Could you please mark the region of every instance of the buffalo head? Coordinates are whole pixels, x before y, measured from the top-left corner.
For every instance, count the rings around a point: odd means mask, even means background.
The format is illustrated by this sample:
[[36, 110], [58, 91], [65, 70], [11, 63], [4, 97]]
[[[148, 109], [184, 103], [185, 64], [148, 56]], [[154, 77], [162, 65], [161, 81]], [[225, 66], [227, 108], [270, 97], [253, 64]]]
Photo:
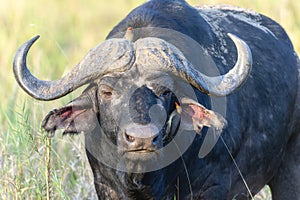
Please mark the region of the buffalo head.
[[[140, 38], [132, 42], [133, 30], [128, 28], [124, 38], [108, 39], [88, 52], [81, 62], [74, 67], [72, 71], [62, 78], [55, 81], [47, 81], [39, 80], [30, 73], [26, 65], [26, 57], [31, 46], [39, 37], [35, 37], [24, 44], [18, 50], [14, 60], [14, 71], [16, 79], [22, 88], [30, 95], [36, 99], [45, 101], [57, 99], [73, 91], [82, 85], [90, 84], [82, 95], [62, 108], [51, 111], [44, 120], [43, 127], [46, 131], [53, 132], [58, 129], [63, 129], [65, 133], [85, 133], [88, 141], [87, 150], [97, 152], [99, 160], [106, 156], [107, 161], [123, 159], [132, 160], [140, 162], [159, 157], [161, 149], [169, 143], [177, 133], [180, 124], [187, 129], [193, 130], [200, 133], [203, 126], [212, 127], [221, 131], [227, 121], [219, 114], [206, 108], [197, 102], [197, 98], [190, 97], [188, 89], [184, 85], [192, 86], [203, 93], [218, 96], [225, 96], [235, 91], [246, 79], [250, 71], [252, 62], [251, 53], [246, 43], [232, 34], [228, 34], [237, 47], [238, 57], [236, 64], [228, 73], [215, 77], [209, 77], [199, 72], [183, 54], [178, 48], [162, 39], [151, 37]], [[94, 144], [92, 149], [90, 144]]]

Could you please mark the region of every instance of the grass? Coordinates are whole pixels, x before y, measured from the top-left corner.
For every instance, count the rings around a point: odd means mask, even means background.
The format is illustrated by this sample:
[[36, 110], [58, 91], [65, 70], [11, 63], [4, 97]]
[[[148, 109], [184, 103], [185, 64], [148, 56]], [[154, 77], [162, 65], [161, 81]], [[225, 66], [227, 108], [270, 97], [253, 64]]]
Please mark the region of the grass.
[[[1, 70], [0, 79], [0, 187], [0, 199], [47, 199], [47, 177], [50, 172], [50, 197], [54, 199], [92, 199], [96, 197], [91, 172], [84, 151], [83, 136], [69, 137], [62, 137], [60, 133], [51, 139], [51, 159], [50, 166], [47, 161], [47, 136], [40, 128], [40, 124], [43, 118], [52, 108], [59, 107], [72, 99], [78, 92], [53, 102], [39, 102], [28, 97], [17, 85], [13, 77], [12, 68], [12, 62], [14, 54], [18, 46], [39, 33], [41, 37], [31, 50], [28, 60], [31, 72], [42, 79], [55, 79], [59, 78], [68, 71], [84, 56], [86, 52], [104, 39], [109, 30], [131, 10], [144, 1], [138, 0], [91, 0], [87, 1], [79, 0], [32, 1], [18, 0], [0, 0], [0, 66]], [[251, 1], [239, 0], [204, 0], [200, 1], [190, 0], [191, 5], [223, 3], [232, 4], [258, 11], [271, 17], [284, 26], [294, 43], [296, 51], [300, 54], [300, 13], [299, 15], [300, 5], [296, 0], [255, 0]], [[256, 196], [257, 199], [271, 199], [269, 189], [264, 189], [262, 193]]]

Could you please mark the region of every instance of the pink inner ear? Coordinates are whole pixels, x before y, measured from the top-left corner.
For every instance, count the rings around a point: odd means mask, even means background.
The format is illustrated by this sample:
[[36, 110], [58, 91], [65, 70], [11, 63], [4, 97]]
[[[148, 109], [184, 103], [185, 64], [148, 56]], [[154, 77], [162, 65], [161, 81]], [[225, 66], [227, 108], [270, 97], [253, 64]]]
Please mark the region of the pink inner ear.
[[206, 109], [198, 105], [190, 104], [189, 107], [190, 108], [193, 110], [193, 114], [190, 116], [197, 119], [201, 121], [202, 120], [206, 118], [209, 118], [209, 114]]
[[60, 117], [63, 118], [70, 118], [72, 119], [84, 112], [87, 110], [83, 109], [78, 109], [77, 107], [77, 109], [74, 107], [70, 107], [68, 108], [66, 109], [68, 110], [63, 111], [61, 115], [60, 113]]
[[190, 128], [190, 125], [193, 125], [194, 130], [199, 133], [201, 130], [203, 126], [216, 128], [214, 129], [218, 130], [222, 130], [227, 123], [227, 122], [221, 115], [211, 110], [209, 110], [202, 105], [198, 103], [193, 100], [186, 98], [182, 98], [180, 107], [177, 102], [177, 104], [175, 104], [177, 112], [177, 113], [181, 115], [181, 117], [183, 124], [187, 127], [185, 128]]
[[65, 111], [60, 115], [60, 117], [65, 118], [71, 117], [70, 116], [72, 113], [72, 109], [69, 109]]

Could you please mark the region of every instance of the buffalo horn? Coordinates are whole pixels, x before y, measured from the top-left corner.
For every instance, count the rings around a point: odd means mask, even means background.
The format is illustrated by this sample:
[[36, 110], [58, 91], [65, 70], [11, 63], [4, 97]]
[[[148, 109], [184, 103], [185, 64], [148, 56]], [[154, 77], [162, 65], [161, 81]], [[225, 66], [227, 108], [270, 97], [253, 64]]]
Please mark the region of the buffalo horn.
[[13, 64], [13, 69], [15, 77], [20, 86], [30, 95], [36, 99], [45, 101], [59, 98], [71, 92], [81, 86], [88, 83], [96, 78], [112, 71], [116, 72], [120, 71], [121, 72], [127, 70], [131, 65], [134, 59], [133, 43], [125, 39], [115, 39], [107, 40], [90, 50], [83, 60], [78, 64], [65, 76], [58, 80], [52, 81], [48, 81], [40, 80], [31, 74], [27, 67], [26, 61], [28, 52], [33, 43], [40, 37], [36, 36], [19, 47], [15, 56]]
[[252, 68], [252, 57], [251, 50], [245, 42], [233, 34], [228, 34], [235, 44], [237, 49], [238, 57], [237, 61], [234, 67], [226, 74], [214, 77], [209, 77], [203, 74], [196, 69], [175, 46], [163, 40], [156, 38], [146, 38], [138, 40], [135, 45], [136, 52], [136, 60], [142, 65], [152, 66], [152, 70], [161, 70], [172, 73], [188, 82], [201, 91], [214, 96], [226, 96], [237, 90], [246, 80]]

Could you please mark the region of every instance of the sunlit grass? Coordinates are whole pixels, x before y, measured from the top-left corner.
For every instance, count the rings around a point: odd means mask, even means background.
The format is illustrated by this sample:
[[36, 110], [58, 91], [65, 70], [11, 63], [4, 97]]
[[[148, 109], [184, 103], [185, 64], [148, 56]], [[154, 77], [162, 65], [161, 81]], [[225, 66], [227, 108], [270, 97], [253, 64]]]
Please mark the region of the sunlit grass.
[[[44, 199], [46, 195], [46, 166], [45, 153], [46, 135], [40, 130], [40, 124], [44, 116], [54, 107], [59, 107], [72, 99], [72, 95], [53, 102], [39, 102], [31, 99], [18, 87], [13, 77], [12, 68], [12, 62], [14, 54], [18, 46], [37, 34], [42, 36], [32, 49], [28, 59], [30, 70], [37, 76], [43, 79], [55, 79], [59, 78], [73, 67], [84, 56], [86, 52], [104, 39], [111, 28], [135, 7], [145, 1], [139, 0], [91, 0], [87, 1], [79, 0], [55, 0], [51, 1], [45, 0], [34, 1], [16, 0], [0, 0], [0, 7], [0, 129], [0, 199]], [[70, 137], [62, 137], [59, 133], [52, 140], [51, 165], [51, 194], [54, 199], [72, 199], [95, 198], [95, 194], [91, 172], [85, 156], [82, 136]], [[224, 3], [253, 9], [273, 18], [281, 24], [287, 31], [293, 42], [298, 53], [300, 52], [300, 4], [295, 0], [254, 0], [250, 1], [240, 0], [189, 0], [192, 5]], [[266, 189], [257, 199], [270, 199], [270, 193]]]

